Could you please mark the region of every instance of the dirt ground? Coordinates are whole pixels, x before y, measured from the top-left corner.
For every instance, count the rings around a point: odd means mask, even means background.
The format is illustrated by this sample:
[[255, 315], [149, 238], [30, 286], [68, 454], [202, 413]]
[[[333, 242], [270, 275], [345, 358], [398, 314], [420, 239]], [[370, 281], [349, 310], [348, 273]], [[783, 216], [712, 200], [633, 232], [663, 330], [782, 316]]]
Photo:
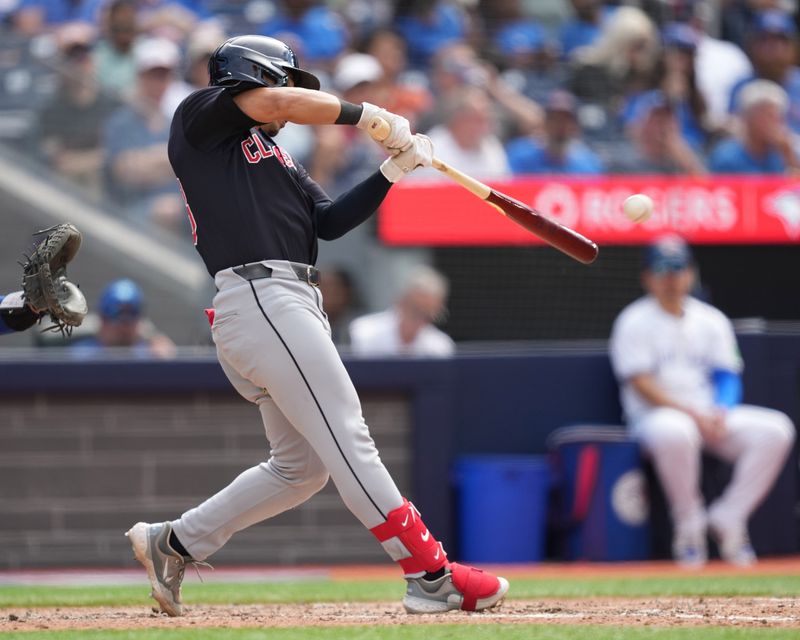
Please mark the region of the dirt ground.
[[71, 608], [0, 609], [0, 631], [62, 630], [225, 627], [275, 628], [301, 626], [324, 626], [480, 623], [666, 626], [684, 626], [791, 627], [800, 629], [800, 602], [794, 598], [597, 598], [576, 600], [548, 599], [533, 601], [511, 600], [490, 612], [478, 613], [454, 612], [439, 615], [411, 616], [404, 613], [399, 603], [333, 603], [292, 605], [202, 606], [190, 607], [182, 618], [169, 618], [140, 607], [113, 608], [109, 607]]
[[[174, 618], [152, 612], [148, 607], [120, 607], [0, 608], [0, 633], [11, 631], [55, 630], [230, 627], [270, 628], [306, 626], [391, 625], [418, 624], [544, 624], [708, 627], [713, 626], [800, 628], [800, 597], [595, 597], [583, 599], [549, 598], [534, 600], [509, 600], [490, 612], [477, 613], [453, 612], [438, 615], [412, 616], [406, 615], [399, 602], [237, 605], [187, 605], [186, 616]], [[687, 575], [670, 563], [591, 564], [502, 566], [502, 574], [511, 579], [524, 577], [544, 579], [578, 577], [634, 578]], [[768, 559], [751, 568], [743, 570], [716, 562], [710, 563], [697, 576], [800, 574], [800, 557]], [[327, 567], [324, 574], [331, 580], [370, 579], [378, 580], [396, 577], [395, 567]], [[31, 583], [66, 580], [73, 584], [79, 572], [62, 572], [53, 576], [46, 572], [32, 572], [5, 575], [6, 583]], [[215, 578], [222, 581], [269, 575], [269, 568], [220, 570]], [[137, 573], [136, 577], [145, 584], [145, 579]]]

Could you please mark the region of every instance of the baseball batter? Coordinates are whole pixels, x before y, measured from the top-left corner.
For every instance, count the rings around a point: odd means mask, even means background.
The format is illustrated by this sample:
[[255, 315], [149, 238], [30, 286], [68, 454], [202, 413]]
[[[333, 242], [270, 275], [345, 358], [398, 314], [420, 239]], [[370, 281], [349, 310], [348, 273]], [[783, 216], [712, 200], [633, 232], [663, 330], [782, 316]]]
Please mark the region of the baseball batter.
[[[367, 219], [381, 203], [392, 183], [417, 167], [431, 165], [432, 145], [426, 137], [411, 134], [407, 120], [367, 103], [355, 106], [319, 90], [319, 79], [299, 67], [294, 52], [282, 41], [260, 36], [240, 36], [224, 42], [210, 58], [211, 86], [187, 97], [174, 114], [169, 143], [169, 157], [184, 194], [194, 242], [217, 286], [212, 331], [220, 363], [238, 393], [258, 406], [272, 453], [269, 460], [243, 472], [226, 488], [172, 522], [135, 524], [128, 533], [136, 558], [146, 567], [154, 597], [169, 616], [182, 615], [180, 588], [186, 563], [204, 561], [241, 530], [302, 503], [325, 486], [330, 474], [347, 507], [373, 534], [402, 569], [408, 584], [403, 606], [411, 613], [443, 612], [450, 609], [481, 610], [497, 605], [508, 591], [508, 581], [470, 567], [449, 562], [443, 547], [425, 526], [418, 511], [399, 492], [380, 458], [362, 415], [359, 399], [330, 337], [316, 270], [317, 238], [335, 239]], [[376, 114], [391, 123], [391, 134], [382, 143], [391, 155], [372, 176], [333, 202], [274, 138], [286, 123], [356, 125], [364, 130]]]
[[[615, 322], [610, 341], [611, 362], [621, 385], [621, 402], [632, 433], [653, 458], [655, 469], [669, 501], [674, 528], [673, 553], [680, 565], [699, 566], [707, 561], [706, 538], [707, 527], [719, 543], [721, 557], [734, 564], [749, 565], [756, 559], [747, 534], [747, 520], [767, 493], [781, 470], [794, 438], [794, 428], [787, 415], [771, 409], [740, 404], [742, 364], [731, 323], [719, 310], [689, 295], [696, 277], [688, 245], [678, 236], [666, 236], [647, 248], [643, 282], [648, 294], [625, 308]], [[700, 461], [703, 448], [735, 464], [733, 479], [724, 492], [706, 511], [700, 489]]]

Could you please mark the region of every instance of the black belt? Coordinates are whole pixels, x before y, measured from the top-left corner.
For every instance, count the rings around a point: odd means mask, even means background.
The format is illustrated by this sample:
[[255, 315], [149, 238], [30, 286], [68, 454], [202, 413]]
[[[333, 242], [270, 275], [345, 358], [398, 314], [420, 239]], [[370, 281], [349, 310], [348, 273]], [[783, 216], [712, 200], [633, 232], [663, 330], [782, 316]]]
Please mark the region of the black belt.
[[[273, 269], [261, 263], [253, 263], [251, 264], [232, 268], [233, 272], [248, 281], [273, 277]], [[289, 263], [289, 265], [294, 272], [298, 279], [307, 283], [312, 286], [318, 287], [320, 283], [320, 273], [318, 269], [312, 266], [296, 263]]]

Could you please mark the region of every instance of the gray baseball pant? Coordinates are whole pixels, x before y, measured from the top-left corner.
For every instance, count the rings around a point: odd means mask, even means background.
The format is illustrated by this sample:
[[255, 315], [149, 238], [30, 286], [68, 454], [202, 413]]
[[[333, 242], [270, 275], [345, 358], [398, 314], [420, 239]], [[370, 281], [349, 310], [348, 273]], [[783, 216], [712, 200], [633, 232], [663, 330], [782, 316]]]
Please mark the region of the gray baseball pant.
[[[203, 560], [222, 547], [234, 533], [304, 502], [326, 485], [329, 473], [347, 507], [368, 529], [384, 522], [388, 513], [404, 504], [400, 492], [383, 464], [363, 418], [358, 396], [330, 336], [330, 327], [324, 314], [319, 289], [299, 279], [287, 261], [263, 261], [272, 271], [272, 277], [248, 281], [226, 268], [214, 276], [218, 292], [213, 301], [216, 312], [212, 333], [221, 366], [237, 391], [246, 399], [258, 405], [270, 447], [270, 458], [240, 474], [232, 483], [171, 523], [179, 539], [195, 560]], [[391, 556], [397, 555], [386, 544]]]

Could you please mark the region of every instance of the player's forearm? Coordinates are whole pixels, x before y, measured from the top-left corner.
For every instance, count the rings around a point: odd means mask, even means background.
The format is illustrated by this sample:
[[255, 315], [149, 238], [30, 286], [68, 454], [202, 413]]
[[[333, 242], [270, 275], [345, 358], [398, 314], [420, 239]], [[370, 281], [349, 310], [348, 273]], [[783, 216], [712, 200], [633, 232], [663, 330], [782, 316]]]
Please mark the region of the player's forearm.
[[318, 206], [316, 213], [318, 236], [324, 240], [332, 240], [340, 237], [366, 220], [377, 210], [388, 192], [391, 184], [379, 170], [374, 174], [348, 191], [326, 206]]
[[334, 95], [320, 91], [292, 87], [288, 88], [259, 88], [236, 95], [234, 99], [237, 105], [247, 116], [259, 122], [287, 121], [299, 124], [335, 124], [341, 113], [343, 103]]
[[15, 331], [23, 331], [27, 329], [37, 322], [39, 318], [39, 314], [35, 313], [24, 301], [22, 291], [18, 291], [4, 296], [0, 296], [0, 334]]
[[664, 391], [652, 375], [646, 374], [640, 374], [630, 378], [629, 383], [644, 400], [653, 406], [674, 408], [683, 411], [689, 411], [688, 408], [677, 401]]

